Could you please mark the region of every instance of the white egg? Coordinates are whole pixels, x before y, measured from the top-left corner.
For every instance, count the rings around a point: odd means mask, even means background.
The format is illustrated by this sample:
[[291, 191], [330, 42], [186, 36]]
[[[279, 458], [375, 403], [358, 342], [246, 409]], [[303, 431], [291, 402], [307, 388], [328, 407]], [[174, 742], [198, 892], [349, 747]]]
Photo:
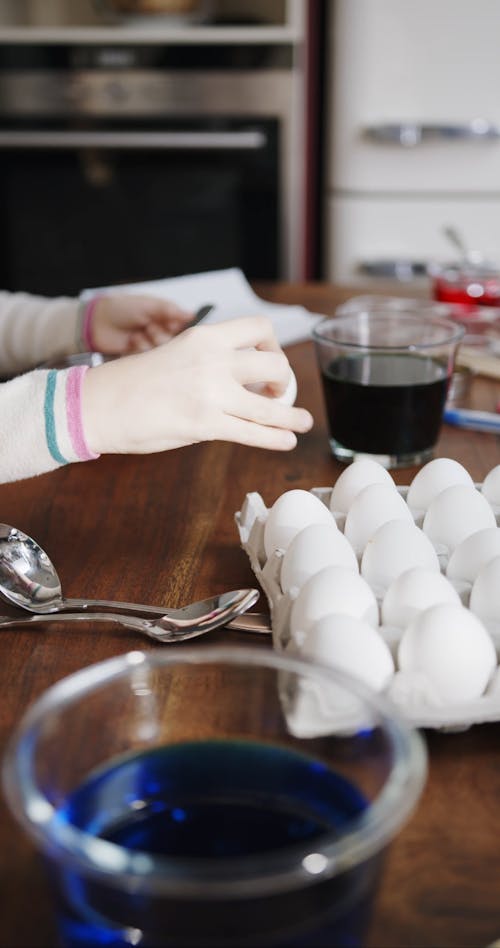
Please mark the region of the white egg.
[[469, 603], [469, 609], [484, 622], [500, 622], [500, 556], [496, 556], [482, 567], [478, 573], [472, 586]]
[[290, 631], [292, 640], [301, 645], [305, 634], [314, 623], [326, 615], [337, 613], [351, 615], [365, 620], [374, 626], [378, 625], [378, 606], [374, 595], [369, 585], [358, 573], [340, 566], [328, 566], [309, 578], [301, 589], [291, 608], [290, 619]]
[[473, 583], [482, 567], [493, 558], [500, 555], [500, 527], [486, 527], [475, 532], [464, 539], [455, 549], [449, 559], [446, 569], [446, 575], [451, 579]]
[[422, 673], [431, 683], [436, 693], [443, 703], [450, 704], [475, 700], [483, 694], [496, 667], [496, 655], [492, 640], [481, 621], [461, 605], [446, 603], [435, 605], [417, 615], [404, 632], [398, 650], [398, 660], [400, 671]]
[[290, 368], [290, 374], [288, 383], [285, 392], [281, 396], [277, 396], [275, 400], [285, 405], [290, 406], [294, 405], [297, 395], [297, 381], [294, 373]]
[[358, 556], [362, 554], [366, 545], [377, 529], [384, 523], [391, 520], [402, 519], [414, 524], [413, 518], [409, 509], [403, 498], [394, 487], [388, 484], [379, 483], [367, 486], [360, 491], [353, 501], [347, 514], [345, 522], [344, 533]]
[[294, 489], [280, 495], [270, 509], [264, 527], [264, 547], [268, 559], [276, 549], [286, 550], [295, 535], [306, 526], [312, 523], [327, 523], [331, 525], [334, 520], [331, 513], [322, 501], [308, 490]]
[[450, 582], [439, 572], [418, 566], [409, 569], [402, 573], [391, 583], [384, 596], [381, 609], [381, 620], [383, 625], [404, 629], [413, 619], [416, 615], [434, 605], [445, 602], [461, 604], [459, 595]]
[[363, 488], [375, 483], [386, 483], [395, 488], [396, 486], [389, 472], [379, 463], [370, 459], [360, 458], [347, 467], [339, 476], [332, 490], [330, 508], [332, 512], [347, 513], [354, 499]]
[[420, 566], [440, 573], [440, 564], [437, 554], [430, 540], [412, 521], [402, 520], [391, 520], [381, 525], [367, 542], [361, 561], [361, 574], [371, 586], [377, 595], [382, 595], [395, 578], [409, 568]]
[[327, 566], [335, 565], [344, 567], [359, 572], [357, 559], [352, 548], [346, 538], [339, 530], [332, 516], [332, 524], [322, 523], [311, 524], [300, 531], [293, 539], [285, 552], [282, 560], [280, 581], [283, 592], [289, 592], [293, 589], [299, 590], [310, 577]]
[[458, 484], [473, 486], [473, 481], [467, 470], [457, 461], [447, 458], [436, 458], [429, 462], [420, 469], [413, 479], [409, 487], [407, 495], [407, 502], [412, 512], [426, 511], [434, 499], [440, 492], [448, 487]]
[[323, 664], [330, 665], [361, 680], [368, 686], [378, 691], [385, 689], [394, 673], [394, 662], [388, 647], [378, 632], [366, 621], [349, 615], [333, 614], [322, 618], [310, 628], [301, 647], [301, 654]]
[[429, 537], [436, 547], [444, 547], [450, 554], [467, 537], [481, 529], [496, 526], [495, 518], [491, 508], [480, 492], [474, 486], [458, 484], [446, 488], [437, 495], [431, 503], [425, 515], [423, 522], [423, 530]]
[[250, 383], [245, 386], [245, 388], [252, 392], [259, 394], [264, 394], [278, 402], [285, 405], [292, 406], [295, 402], [297, 395], [297, 383], [296, 376], [290, 367], [288, 382], [285, 390], [280, 396], [269, 395], [266, 384], [264, 383]]
[[500, 465], [498, 465], [489, 471], [481, 486], [482, 493], [489, 503], [496, 508], [500, 508]]

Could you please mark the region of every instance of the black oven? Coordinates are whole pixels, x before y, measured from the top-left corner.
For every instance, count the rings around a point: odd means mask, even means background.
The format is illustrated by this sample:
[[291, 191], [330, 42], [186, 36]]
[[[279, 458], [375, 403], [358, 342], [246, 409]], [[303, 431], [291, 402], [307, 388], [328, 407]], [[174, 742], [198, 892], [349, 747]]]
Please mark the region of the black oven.
[[290, 67], [285, 49], [269, 47], [239, 56], [233, 48], [187, 47], [183, 49], [128, 47], [4, 47], [0, 47], [0, 287], [46, 294], [75, 293], [84, 287], [143, 280], [234, 266], [241, 267], [249, 279], [271, 279], [289, 276], [287, 236], [293, 201], [287, 188], [294, 176], [290, 172]]

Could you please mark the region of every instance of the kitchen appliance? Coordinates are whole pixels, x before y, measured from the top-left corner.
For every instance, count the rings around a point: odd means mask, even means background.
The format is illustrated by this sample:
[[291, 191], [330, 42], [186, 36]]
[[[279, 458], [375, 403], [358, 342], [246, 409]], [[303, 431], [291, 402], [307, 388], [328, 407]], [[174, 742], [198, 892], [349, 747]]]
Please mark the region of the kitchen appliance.
[[283, 44], [242, 45], [216, 44], [147, 45], [115, 42], [111, 44], [0, 44], [0, 204], [3, 210], [0, 243], [0, 287], [45, 294], [76, 293], [83, 287], [139, 281], [238, 265], [250, 279], [292, 277], [303, 235], [303, 136], [291, 47]]
[[202, 22], [210, 16], [212, 8], [211, 0], [93, 0], [96, 12], [100, 15], [111, 15], [125, 18], [130, 17], [136, 24], [139, 17], [146, 23], [152, 19], [158, 23], [160, 18], [164, 18], [167, 25], [184, 25]]
[[500, 25], [500, 8], [496, 0], [439, 0], [334, 0], [328, 31], [328, 123], [324, 196], [325, 275], [334, 280], [348, 282], [364, 277], [409, 283], [426, 280], [431, 261], [450, 262], [450, 248], [446, 233], [450, 225], [462, 234], [467, 244], [496, 259], [500, 248], [500, 130], [498, 32]]
[[204, 4], [198, 0], [94, 0], [94, 4], [98, 10], [103, 7], [118, 12], [148, 14], [187, 14], [195, 12]]

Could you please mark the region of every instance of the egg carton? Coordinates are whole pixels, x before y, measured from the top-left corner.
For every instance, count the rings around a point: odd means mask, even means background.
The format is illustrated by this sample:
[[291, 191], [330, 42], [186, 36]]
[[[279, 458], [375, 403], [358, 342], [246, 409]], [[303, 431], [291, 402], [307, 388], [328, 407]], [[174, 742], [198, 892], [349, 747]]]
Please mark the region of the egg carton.
[[[403, 673], [397, 670], [384, 693], [398, 708], [403, 717], [413, 726], [448, 731], [462, 731], [473, 725], [500, 720], [500, 627], [493, 624], [487, 628], [494, 642], [497, 655], [497, 667], [484, 694], [472, 701], [443, 705], [429, 691], [429, 682], [417, 673]], [[255, 491], [246, 495], [240, 511], [234, 514], [242, 547], [248, 556], [251, 567], [268, 601], [271, 621], [272, 640], [274, 649], [298, 655], [297, 647], [290, 641], [289, 626], [290, 614], [294, 599], [293, 594], [282, 592], [280, 578], [283, 550], [277, 550], [267, 559], [264, 544], [264, 528], [269, 511], [261, 495]], [[304, 736], [325, 732], [331, 728], [332, 712], [327, 696], [319, 694], [304, 684], [300, 693], [290, 687], [285, 674], [281, 695], [291, 728], [297, 735]], [[388, 645], [395, 659], [402, 630], [380, 624], [377, 629]], [[316, 487], [309, 491], [329, 508], [332, 488]], [[470, 588], [467, 584], [454, 583], [463, 605], [467, 607]], [[448, 555], [444, 549], [436, 549], [442, 573], [446, 570]], [[349, 730], [350, 713], [340, 714], [338, 730]], [[337, 525], [343, 532], [345, 515], [333, 513]], [[398, 486], [397, 490], [406, 501], [409, 486]], [[500, 527], [500, 510], [494, 509], [496, 523]], [[374, 589], [379, 606], [381, 602], [380, 594]]]

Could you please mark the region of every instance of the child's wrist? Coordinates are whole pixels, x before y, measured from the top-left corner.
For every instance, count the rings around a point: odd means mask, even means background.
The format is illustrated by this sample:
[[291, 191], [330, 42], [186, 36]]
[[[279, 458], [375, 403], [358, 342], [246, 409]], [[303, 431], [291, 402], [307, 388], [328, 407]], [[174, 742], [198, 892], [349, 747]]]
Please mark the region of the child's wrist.
[[45, 381], [45, 392], [43, 409], [47, 449], [52, 458], [60, 465], [76, 461], [84, 461], [96, 458], [98, 454], [87, 440], [83, 424], [82, 399], [82, 390], [83, 382], [88, 370], [88, 366], [74, 366], [68, 369], [60, 370], [52, 369], [42, 374]]

